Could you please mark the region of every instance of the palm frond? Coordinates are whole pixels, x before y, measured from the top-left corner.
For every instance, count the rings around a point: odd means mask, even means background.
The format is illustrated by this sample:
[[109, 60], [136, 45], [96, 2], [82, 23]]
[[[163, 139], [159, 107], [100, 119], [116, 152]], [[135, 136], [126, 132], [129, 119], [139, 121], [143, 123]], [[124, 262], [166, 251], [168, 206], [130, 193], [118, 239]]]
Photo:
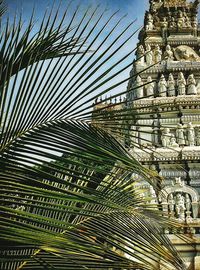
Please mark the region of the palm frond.
[[[130, 112], [123, 107], [114, 117], [110, 112], [103, 117], [94, 111], [92, 120], [93, 105], [92, 101], [103, 94], [113, 92], [131, 77], [127, 76], [117, 82], [112, 83], [132, 65], [131, 53], [136, 49], [125, 51], [120, 59], [116, 58], [118, 54], [131, 39], [136, 31], [132, 30], [131, 34], [124, 39], [124, 35], [132, 28], [133, 23], [128, 24], [116, 35], [122, 19], [113, 22], [117, 13], [106, 18], [106, 11], [98, 12], [98, 6], [95, 10], [88, 9], [81, 16], [78, 7], [71, 16], [67, 26], [64, 26], [65, 17], [70, 15], [68, 8], [58, 23], [57, 20], [59, 10], [52, 16], [53, 11], [45, 15], [37, 34], [32, 35], [34, 22], [33, 15], [29, 24], [24, 31], [21, 18], [11, 26], [8, 20], [1, 38], [1, 76], [0, 80], [1, 94], [0, 104], [1, 114], [1, 138], [0, 177], [1, 195], [0, 238], [3, 244], [1, 254], [3, 267], [9, 262], [13, 269], [119, 269], [157, 269], [157, 263], [175, 265], [177, 269], [184, 269], [184, 265], [176, 251], [163, 233], [163, 226], [175, 226], [174, 221], [166, 219], [156, 205], [151, 205], [140, 195], [145, 191], [138, 187], [134, 174], [139, 176], [157, 191], [162, 180], [156, 173], [143, 167], [108, 131], [126, 132], [126, 127], [121, 124], [121, 131], [115, 130], [118, 121], [123, 117], [138, 116], [137, 111]], [[94, 120], [101, 121], [106, 117], [107, 125], [103, 128], [99, 128], [94, 125]], [[107, 30], [103, 40], [99, 37]], [[114, 124], [109, 121], [115, 119]], [[12, 245], [14, 250], [10, 251]]]

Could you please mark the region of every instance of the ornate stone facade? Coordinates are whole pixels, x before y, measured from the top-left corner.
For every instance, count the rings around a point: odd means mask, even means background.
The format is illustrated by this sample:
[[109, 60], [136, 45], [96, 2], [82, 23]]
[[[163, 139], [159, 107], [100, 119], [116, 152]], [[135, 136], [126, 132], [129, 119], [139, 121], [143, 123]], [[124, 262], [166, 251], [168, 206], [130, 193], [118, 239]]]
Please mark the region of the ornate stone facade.
[[[139, 35], [139, 40], [136, 57], [131, 74], [132, 78], [129, 82], [127, 94], [127, 107], [139, 113], [133, 115], [133, 120], [128, 123], [130, 142], [132, 136], [134, 143], [129, 144], [130, 152], [146, 166], [155, 168], [164, 179], [164, 183], [158, 199], [165, 213], [182, 224], [188, 224], [183, 230], [170, 232], [166, 228], [166, 233], [170, 234], [177, 247], [181, 252], [190, 269], [200, 269], [199, 261], [200, 251], [199, 245], [200, 241], [200, 202], [199, 198], [200, 190], [200, 78], [200, 30], [197, 20], [198, 7], [199, 1], [188, 2], [187, 0], [150, 0], [150, 6], [145, 15], [144, 26]], [[193, 249], [176, 238], [173, 233], [188, 233], [192, 235]], [[139, 72], [140, 74], [139, 80], [133, 76]], [[141, 144], [140, 148], [136, 148], [136, 143]], [[141, 91], [137, 88], [141, 84]]]

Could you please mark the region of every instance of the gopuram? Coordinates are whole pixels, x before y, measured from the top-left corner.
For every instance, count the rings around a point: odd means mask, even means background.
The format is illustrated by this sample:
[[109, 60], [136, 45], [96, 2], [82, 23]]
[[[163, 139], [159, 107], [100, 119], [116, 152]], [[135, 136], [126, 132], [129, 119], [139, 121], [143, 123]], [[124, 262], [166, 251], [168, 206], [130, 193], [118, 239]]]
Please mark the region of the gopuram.
[[[199, 1], [188, 2], [187, 0], [150, 0], [149, 11], [145, 13], [144, 26], [139, 34], [139, 41], [137, 45], [136, 57], [131, 72], [127, 90], [126, 101], [115, 102], [108, 105], [107, 102], [97, 102], [93, 108], [104, 112], [108, 111], [118, 116], [116, 121], [119, 126], [123, 123], [129, 131], [125, 136], [119, 136], [120, 130], [115, 130], [118, 139], [126, 145], [133, 156], [137, 159], [146, 167], [157, 171], [164, 180], [160, 197], [155, 196], [155, 191], [144, 183], [143, 187], [147, 189], [152, 197], [152, 202], [159, 202], [164, 212], [184, 226], [180, 229], [171, 231], [166, 228], [166, 233], [181, 255], [190, 270], [200, 270], [200, 28], [197, 20]], [[127, 120], [119, 116], [119, 111], [125, 107], [132, 114]], [[190, 236], [191, 244], [187, 243], [177, 236], [182, 234]]]
[[[131, 73], [133, 79], [129, 80], [127, 95], [127, 107], [139, 113], [126, 123], [129, 128], [129, 146], [132, 153], [144, 166], [156, 170], [165, 180], [162, 189], [163, 195], [156, 199], [161, 203], [163, 211], [180, 223], [187, 224], [188, 227], [176, 232], [168, 230], [166, 231], [188, 265], [189, 269], [200, 269], [200, 192], [200, 68], [200, 30], [197, 19], [199, 1], [188, 2], [187, 0], [150, 0], [150, 6], [145, 15], [144, 26], [139, 35], [139, 42], [137, 47], [136, 58]], [[187, 244], [174, 235], [180, 233], [191, 235], [192, 245]], [[151, 188], [151, 195], [156, 196]]]

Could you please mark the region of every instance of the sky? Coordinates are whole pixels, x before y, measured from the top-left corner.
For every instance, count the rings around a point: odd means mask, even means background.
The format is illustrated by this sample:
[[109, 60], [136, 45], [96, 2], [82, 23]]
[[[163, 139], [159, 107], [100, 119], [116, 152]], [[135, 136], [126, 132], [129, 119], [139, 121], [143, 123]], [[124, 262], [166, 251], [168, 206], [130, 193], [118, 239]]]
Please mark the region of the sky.
[[[79, 0], [74, 0], [73, 2], [78, 4], [79, 3], [84, 6], [91, 5], [95, 6], [99, 4], [103, 6], [107, 7], [114, 12], [115, 11], [119, 9], [120, 9], [122, 15], [128, 13], [127, 21], [128, 20], [138, 19], [138, 24], [142, 24], [145, 10], [148, 8], [148, 0], [83, 0], [77, 1]], [[5, 2], [8, 6], [8, 12], [13, 13], [17, 10], [23, 10], [23, 14], [26, 16], [29, 16], [33, 6], [35, 6], [36, 12], [37, 17], [43, 16], [42, 15], [44, 11], [47, 6], [51, 6], [54, 1], [52, 0], [5, 0]], [[70, 1], [68, 0], [62, 0], [63, 5], [68, 3]], [[61, 1], [59, 0], [55, 0], [55, 3], [59, 3]]]
[[[75, 8], [80, 2], [81, 6], [81, 10], [84, 11], [90, 4], [93, 9], [100, 3], [99, 13], [106, 8], [108, 9], [107, 14], [108, 17], [116, 11], [119, 10], [112, 25], [120, 18], [125, 15], [127, 16], [123, 20], [120, 25], [115, 32], [114, 38], [119, 34], [123, 28], [133, 21], [136, 20], [130, 30], [126, 32], [123, 38], [126, 38], [131, 33], [135, 30], [142, 27], [144, 18], [145, 10], [147, 10], [149, 5], [149, 0], [71, 0], [33, 0], [5, 0], [5, 4], [7, 5], [7, 13], [10, 18], [14, 18], [15, 13], [22, 13], [24, 24], [28, 23], [28, 20], [30, 17], [34, 6], [35, 9], [35, 13], [34, 17], [36, 21], [36, 27], [33, 31], [37, 31], [37, 23], [41, 22], [43, 16], [46, 9], [50, 10], [54, 2], [56, 8], [61, 1], [61, 10], [64, 10], [71, 1], [72, 3], [70, 7]], [[116, 59], [120, 59], [123, 53], [131, 49], [135, 48], [136, 44], [138, 41], [138, 32], [125, 46], [123, 50], [118, 53]], [[126, 89], [127, 83], [121, 86], [121, 90], [117, 89], [115, 91], [123, 91], [123, 89]], [[131, 66], [126, 73], [128, 75], [131, 69]], [[104, 32], [104, 36], [108, 32], [107, 28]], [[121, 79], [123, 79], [124, 75], [121, 75]], [[132, 60], [134, 57], [133, 53]], [[120, 77], [117, 78], [120, 80]]]

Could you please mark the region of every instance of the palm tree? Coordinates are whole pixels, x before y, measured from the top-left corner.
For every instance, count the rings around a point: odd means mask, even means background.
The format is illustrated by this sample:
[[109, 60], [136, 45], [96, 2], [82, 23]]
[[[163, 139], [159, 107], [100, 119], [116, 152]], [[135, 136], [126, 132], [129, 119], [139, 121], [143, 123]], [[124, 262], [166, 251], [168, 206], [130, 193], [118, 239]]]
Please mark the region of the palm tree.
[[[1, 75], [0, 79], [1, 99], [1, 155], [0, 159], [1, 169], [0, 175], [1, 195], [0, 239], [1, 243], [1, 269], [150, 269], [157, 269], [158, 264], [162, 266], [172, 265], [179, 269], [184, 269], [183, 263], [168, 239], [163, 233], [163, 226], [173, 226], [172, 222], [163, 216], [156, 205], [148, 204], [149, 199], [142, 196], [144, 192], [137, 184], [137, 180], [132, 176], [134, 172], [158, 190], [161, 179], [152, 171], [146, 169], [132, 157], [125, 147], [108, 132], [109, 125], [104, 127], [92, 124], [91, 117], [93, 112], [93, 121], [102, 122], [101, 114], [94, 112], [92, 101], [105, 94], [114, 92], [113, 97], [117, 97], [115, 90], [123, 83], [129, 80], [129, 76], [120, 81], [117, 76], [123, 73], [132, 63], [131, 56], [133, 51], [124, 51], [119, 60], [116, 56], [134, 34], [134, 30], [126, 39], [123, 34], [132, 27], [133, 23], [128, 24], [116, 37], [115, 32], [122, 19], [115, 20], [117, 12], [108, 17], [105, 11], [100, 12], [98, 7], [93, 11], [90, 7], [83, 13], [79, 11], [79, 5], [72, 14], [70, 4], [60, 17], [60, 8], [46, 12], [36, 34], [34, 30], [34, 18], [33, 14], [26, 28], [22, 22], [22, 16], [12, 22], [1, 20]], [[5, 12], [5, 6], [1, 3], [0, 16]], [[111, 114], [104, 114], [103, 120], [112, 118]], [[127, 110], [121, 109], [120, 114], [128, 115]], [[122, 126], [120, 132], [125, 133], [127, 129]]]

